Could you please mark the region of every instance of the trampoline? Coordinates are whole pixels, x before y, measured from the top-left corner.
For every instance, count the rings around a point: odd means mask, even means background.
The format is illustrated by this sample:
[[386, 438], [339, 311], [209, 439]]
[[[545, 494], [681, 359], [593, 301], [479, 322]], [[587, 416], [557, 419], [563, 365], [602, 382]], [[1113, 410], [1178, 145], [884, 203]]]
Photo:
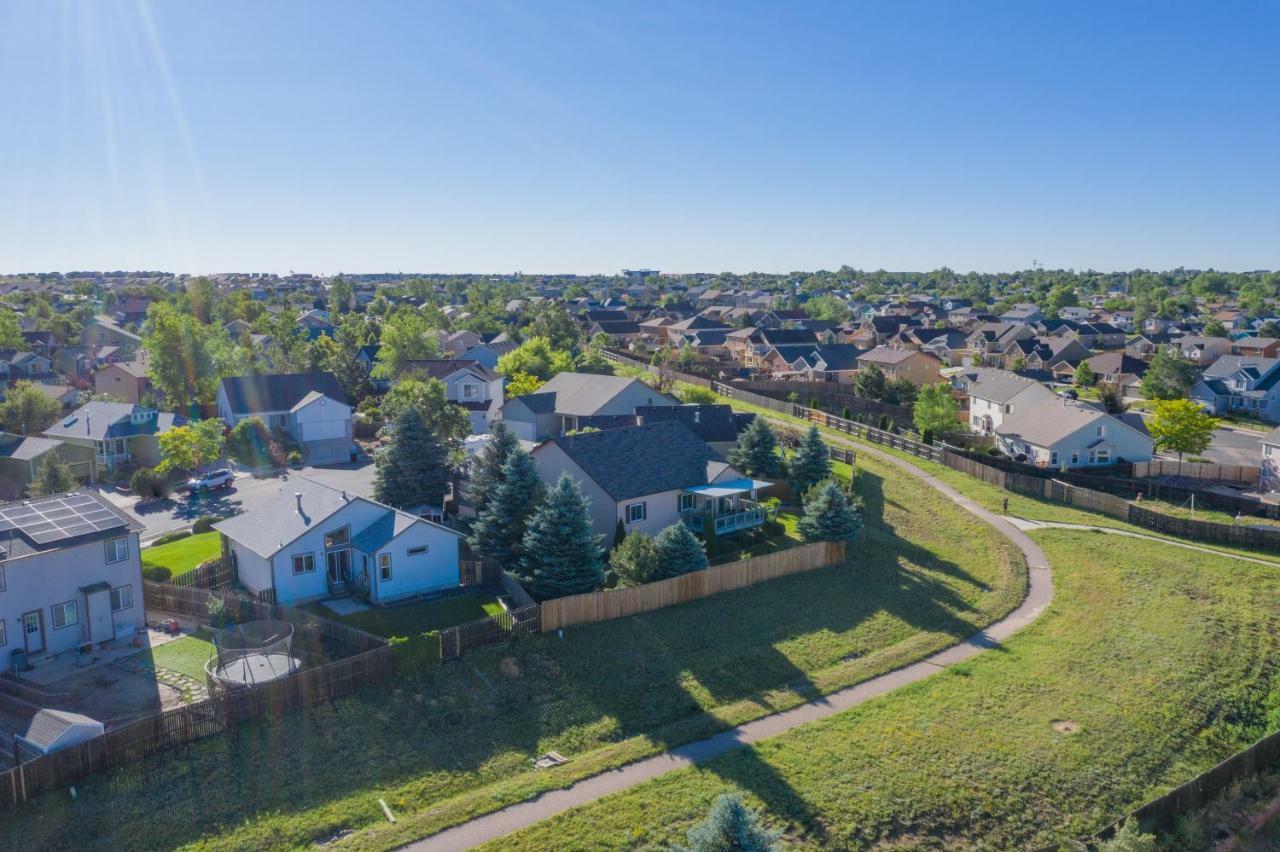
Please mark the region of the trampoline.
[[206, 662], [205, 669], [211, 690], [229, 690], [256, 686], [289, 676], [298, 670], [301, 661], [292, 655], [293, 625], [286, 621], [263, 620], [250, 622], [219, 631], [214, 638], [215, 654]]

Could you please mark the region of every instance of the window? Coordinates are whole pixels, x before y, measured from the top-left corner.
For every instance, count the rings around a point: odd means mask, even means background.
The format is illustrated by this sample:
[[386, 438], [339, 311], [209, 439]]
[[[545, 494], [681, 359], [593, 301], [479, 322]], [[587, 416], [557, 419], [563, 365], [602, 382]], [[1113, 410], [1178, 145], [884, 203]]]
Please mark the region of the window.
[[1096, 453], [1096, 462], [1099, 464], [1108, 464], [1110, 461], [1109, 449], [1099, 449]]
[[410, 556], [418, 555], [427, 553], [429, 549], [427, 545], [423, 545], [412, 547], [407, 549], [406, 553]]
[[5, 623], [1, 618], [0, 621], [0, 648], [7, 644], [7, 637]]
[[132, 608], [132, 591], [131, 586], [123, 586], [110, 589], [111, 611], [120, 611]]
[[1079, 460], [1079, 454], [1078, 450], [1073, 450], [1071, 454], [1071, 464], [1077, 464]]
[[463, 400], [473, 400], [478, 398], [479, 394], [479, 388], [475, 384], [465, 383], [461, 385]]
[[646, 503], [642, 502], [627, 505], [626, 510], [626, 515], [627, 523], [634, 523], [645, 520], [646, 516]]
[[60, 629], [78, 624], [78, 606], [75, 600], [55, 605], [51, 608], [53, 625], [54, 629]]
[[326, 549], [341, 547], [346, 545], [350, 542], [349, 527], [344, 527], [340, 529], [329, 533], [324, 536], [324, 545]]
[[694, 495], [685, 493], [678, 496], [678, 511], [683, 512], [692, 510], [694, 507]]
[[106, 560], [108, 564], [114, 564], [125, 560], [128, 556], [128, 540], [124, 538], [108, 540], [105, 544], [106, 552]]
[[292, 570], [294, 575], [314, 572], [315, 568], [315, 561], [314, 554], [300, 554], [292, 556]]
[[1058, 451], [1051, 451], [1050, 456], [1050, 464], [1054, 466], [1058, 464]]
[[1099, 425], [1096, 430], [1097, 437], [1104, 437], [1104, 426]]
[[385, 553], [378, 555], [379, 573], [379, 577], [380, 581], [390, 581], [392, 578], [392, 560], [390, 554]]

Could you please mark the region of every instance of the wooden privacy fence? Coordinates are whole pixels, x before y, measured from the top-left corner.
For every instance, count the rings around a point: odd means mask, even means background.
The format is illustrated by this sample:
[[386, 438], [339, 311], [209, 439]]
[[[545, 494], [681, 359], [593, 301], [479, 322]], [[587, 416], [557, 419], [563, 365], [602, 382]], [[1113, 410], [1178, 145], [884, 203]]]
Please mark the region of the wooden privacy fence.
[[439, 631], [440, 656], [442, 660], [458, 659], [467, 651], [513, 638], [535, 635], [541, 630], [541, 608], [536, 602], [492, 616]]
[[172, 585], [182, 587], [191, 587], [212, 590], [228, 589], [236, 585], [236, 576], [234, 570], [219, 556], [199, 564], [194, 570], [172, 577], [164, 582]]
[[913, 423], [913, 411], [911, 407], [891, 404], [853, 394], [848, 386], [832, 382], [780, 381], [736, 381], [728, 386], [768, 396], [796, 394], [797, 398], [820, 402], [829, 407], [848, 408], [852, 415], [886, 416], [905, 427]]
[[1215, 463], [1191, 462], [1163, 459], [1154, 459], [1149, 461], [1133, 463], [1133, 476], [1137, 478], [1147, 478], [1168, 476], [1254, 484], [1258, 482], [1260, 477], [1260, 466], [1231, 465]]
[[675, 605], [778, 578], [842, 562], [844, 558], [844, 542], [817, 542], [724, 565], [716, 566], [648, 584], [547, 600], [541, 604], [543, 630], [548, 631], [573, 625], [616, 619]]

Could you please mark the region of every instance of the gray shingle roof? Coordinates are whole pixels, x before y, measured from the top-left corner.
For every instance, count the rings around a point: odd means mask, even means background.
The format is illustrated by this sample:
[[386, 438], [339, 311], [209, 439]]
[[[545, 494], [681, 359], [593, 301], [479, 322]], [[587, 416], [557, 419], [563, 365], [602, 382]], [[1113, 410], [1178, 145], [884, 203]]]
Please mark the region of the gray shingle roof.
[[[187, 418], [168, 412], [156, 412], [143, 406], [126, 403], [94, 401], [86, 404], [44, 431], [46, 436], [58, 438], [76, 438], [98, 440], [160, 434], [174, 427], [186, 424]], [[136, 423], [132, 421], [135, 413], [151, 412], [153, 416]]]
[[594, 374], [562, 372], [551, 379], [539, 389], [538, 394], [555, 394], [554, 412], [579, 416], [594, 415], [623, 391], [635, 385], [645, 389], [653, 402], [670, 401], [668, 397], [636, 379], [623, 377]]
[[673, 420], [572, 436], [560, 436], [551, 440], [614, 500], [619, 501], [706, 484], [708, 480], [708, 464], [724, 462], [719, 455], [682, 422]]
[[239, 415], [278, 411], [288, 411], [311, 392], [315, 391], [346, 405], [347, 400], [336, 378], [328, 372], [272, 375], [254, 375], [224, 378], [222, 384], [232, 413]]

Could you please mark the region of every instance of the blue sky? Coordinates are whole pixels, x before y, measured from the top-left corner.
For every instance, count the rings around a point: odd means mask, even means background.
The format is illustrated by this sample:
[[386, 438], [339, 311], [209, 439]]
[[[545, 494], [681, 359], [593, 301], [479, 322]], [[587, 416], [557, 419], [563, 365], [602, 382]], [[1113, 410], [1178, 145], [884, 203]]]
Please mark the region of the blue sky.
[[1003, 270], [1030, 266], [1112, 269], [1185, 266], [1245, 269], [1280, 265], [1280, 3], [897, 2], [865, 3], [377, 2], [10, 0], [0, 6], [0, 271], [148, 268], [195, 272], [270, 271], [611, 272], [636, 265], [674, 271], [779, 271], [824, 268]]

